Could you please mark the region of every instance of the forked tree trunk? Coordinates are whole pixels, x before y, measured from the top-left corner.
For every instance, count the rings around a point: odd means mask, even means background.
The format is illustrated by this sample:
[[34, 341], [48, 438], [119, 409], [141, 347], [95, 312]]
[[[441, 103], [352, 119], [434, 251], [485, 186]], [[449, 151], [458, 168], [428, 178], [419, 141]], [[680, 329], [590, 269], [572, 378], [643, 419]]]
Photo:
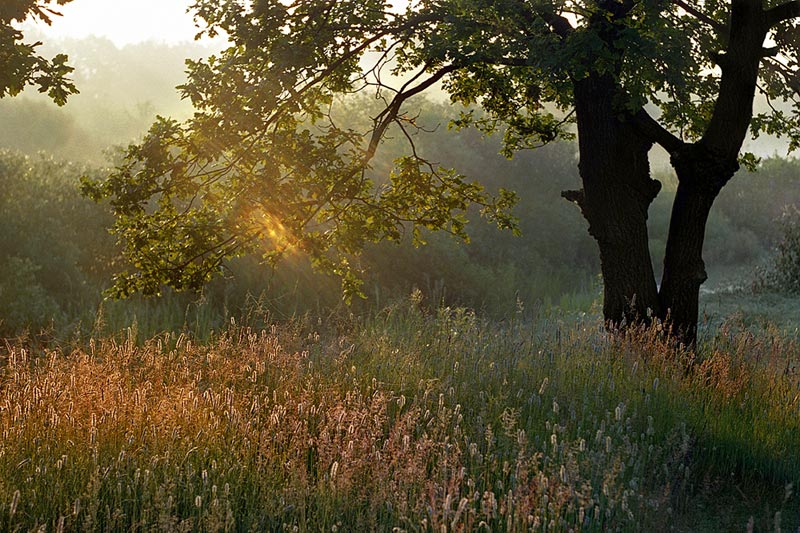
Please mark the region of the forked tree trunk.
[[[701, 140], [694, 144], [686, 144], [650, 119], [643, 128], [640, 113], [625, 119], [624, 93], [610, 74], [593, 73], [573, 82], [581, 158], [580, 168], [583, 190], [564, 192], [565, 197], [579, 204], [599, 247], [604, 287], [604, 318], [611, 324], [647, 322], [651, 313], [670, 321], [673, 331], [681, 341], [692, 347], [696, 340], [700, 286], [707, 278], [702, 253], [706, 225], [714, 199], [738, 168], [737, 158], [751, 121], [753, 102], [765, 38], [771, 26], [794, 16], [797, 8], [793, 3], [764, 11], [762, 0], [732, 0], [727, 50], [716, 57], [722, 72], [718, 97], [708, 127]], [[648, 208], [660, 189], [660, 184], [650, 178], [648, 152], [655, 141], [671, 152], [679, 183], [671, 217], [661, 290], [657, 290], [650, 257], [646, 222]], [[604, 16], [589, 19], [613, 52], [618, 35]], [[606, 7], [610, 18], [628, 15], [624, 5], [611, 2]], [[621, 55], [616, 66], [621, 69]]]

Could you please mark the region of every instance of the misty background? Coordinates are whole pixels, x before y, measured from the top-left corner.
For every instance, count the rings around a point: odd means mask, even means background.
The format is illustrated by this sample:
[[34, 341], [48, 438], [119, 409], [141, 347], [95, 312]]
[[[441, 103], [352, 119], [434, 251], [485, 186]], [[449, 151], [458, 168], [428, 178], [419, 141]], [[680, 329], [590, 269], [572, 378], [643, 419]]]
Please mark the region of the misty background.
[[[108, 229], [113, 222], [106, 206], [95, 204], [80, 194], [80, 177], [102, 177], [124, 146], [142, 136], [158, 114], [184, 120], [193, 112], [174, 88], [184, 81], [184, 59], [205, 57], [221, 47], [220, 41], [176, 42], [98, 37], [55, 37], [34, 27], [28, 37], [44, 41], [43, 54], [68, 53], [80, 93], [61, 109], [33, 91], [0, 103], [0, 180], [6, 192], [0, 201], [0, 306], [6, 311], [0, 333], [7, 335], [46, 330], [68, 333], [106, 327], [112, 329], [135, 321], [156, 331], [204, 321], [211, 327], [233, 314], [255, 309], [285, 317], [308, 311], [336, 310], [341, 306], [338, 281], [315, 273], [303, 258], [292, 257], [274, 269], [251, 257], [228, 263], [225, 277], [212, 283], [203, 294], [166, 294], [160, 299], [107, 302], [101, 294], [124, 263]], [[430, 305], [464, 305], [498, 318], [526, 309], [555, 306], [577, 312], [588, 312], [598, 305], [601, 290], [596, 247], [577, 208], [559, 197], [562, 190], [578, 188], [576, 145], [565, 142], [518, 154], [511, 161], [499, 155], [499, 139], [485, 138], [474, 130], [451, 131], [447, 124], [459, 114], [444, 98], [417, 99], [422, 129], [415, 141], [421, 154], [446, 167], [452, 167], [494, 190], [501, 187], [517, 191], [521, 238], [495, 229], [471, 212], [470, 243], [465, 245], [443, 234], [428, 235], [428, 246], [416, 248], [409, 243], [370, 245], [361, 260], [367, 276], [367, 299], [353, 308], [378, 308], [419, 288]], [[786, 151], [783, 142], [767, 138], [750, 141], [748, 147], [764, 158], [757, 172], [740, 171], [722, 192], [713, 210], [706, 239], [705, 256], [710, 278], [704, 287], [709, 292], [750, 285], [781, 237], [781, 214], [800, 199], [799, 163], [778, 156]], [[651, 250], [656, 271], [660, 273], [675, 182], [664, 154], [653, 154], [654, 175], [665, 187], [650, 209]], [[405, 149], [399, 139], [388, 138], [373, 165], [376, 179], [387, 176], [393, 160]], [[374, 99], [363, 97], [345, 102], [352, 127], [367, 123], [376, 112]]]

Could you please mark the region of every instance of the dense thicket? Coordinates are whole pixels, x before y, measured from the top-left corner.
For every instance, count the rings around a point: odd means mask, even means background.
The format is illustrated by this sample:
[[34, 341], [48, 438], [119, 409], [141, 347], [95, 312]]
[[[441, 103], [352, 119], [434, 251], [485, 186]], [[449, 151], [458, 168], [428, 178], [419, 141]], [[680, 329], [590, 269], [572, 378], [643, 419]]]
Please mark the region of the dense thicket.
[[[578, 295], [582, 306], [596, 298], [597, 257], [580, 218], [566, 202], [553, 202], [547, 188], [565, 187], [577, 180], [573, 167], [574, 147], [565, 143], [526, 153], [511, 161], [497, 155], [497, 144], [467, 130], [456, 133], [441, 127], [435, 134], [424, 137], [419, 149], [435, 153], [446, 162], [457, 160], [470, 166], [482, 181], [522, 191], [520, 238], [479, 222], [468, 225], [472, 243], [465, 245], [445, 235], [427, 234], [428, 246], [414, 247], [408, 238], [398, 244], [373, 245], [366, 250], [363, 260], [370, 274], [366, 288], [369, 299], [365, 305], [382, 305], [419, 287], [430, 304], [466, 305], [500, 317], [517, 310], [517, 300], [530, 307], [540, 302], [569, 303], [563, 296]], [[112, 272], [121, 260], [113, 238], [106, 232], [111, 220], [107, 210], [79, 195], [79, 176], [94, 172], [88, 167], [56, 160], [43, 154], [30, 156], [4, 151], [0, 157], [0, 183], [7, 193], [0, 200], [0, 305], [4, 310], [0, 333], [11, 336], [29, 327], [33, 333], [52, 324], [62, 331], [69, 326], [91, 328], [102, 299], [101, 292], [111, 284]], [[780, 226], [775, 223], [785, 205], [800, 201], [800, 163], [768, 158], [755, 174], [737, 177], [725, 191], [709, 227], [705, 253], [721, 267], [711, 275], [714, 280], [723, 279], [728, 272], [750, 272], [781, 239]], [[229, 276], [210, 285], [203, 294], [205, 318], [219, 324], [227, 313], [235, 314], [261, 296], [259, 304], [280, 316], [332, 308], [340, 303], [338, 282], [313, 271], [304, 257], [291, 257], [276, 270], [252, 257], [229, 262]], [[179, 327], [198, 318], [197, 293], [171, 295], [154, 302], [105, 303], [107, 315], [112, 307], [121, 323], [151, 315], [163, 321], [154, 328]], [[650, 223], [654, 249], [666, 235], [673, 181], [665, 174], [666, 190], [651, 208]], [[425, 115], [431, 126], [442, 119], [441, 106], [430, 104]], [[773, 194], [779, 194], [784, 201], [775, 203]]]

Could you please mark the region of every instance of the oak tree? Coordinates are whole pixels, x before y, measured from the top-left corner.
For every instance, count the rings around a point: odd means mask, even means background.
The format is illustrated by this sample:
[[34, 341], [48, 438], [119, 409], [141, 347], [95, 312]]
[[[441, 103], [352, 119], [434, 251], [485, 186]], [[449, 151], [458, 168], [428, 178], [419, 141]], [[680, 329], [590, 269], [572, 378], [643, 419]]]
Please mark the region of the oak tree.
[[[128, 148], [125, 161], [105, 182], [86, 185], [95, 197], [110, 197], [117, 219], [115, 229], [132, 267], [117, 278], [117, 294], [158, 292], [164, 283], [180, 289], [202, 285], [232, 255], [260, 251], [270, 259], [297, 248], [309, 254], [318, 265], [343, 276], [346, 291], [358, 290], [355, 258], [366, 241], [393, 239], [422, 227], [464, 235], [463, 210], [475, 203], [502, 226], [512, 227], [513, 194], [503, 191], [495, 199], [455, 170], [443, 169], [417, 155], [412, 138], [416, 127], [413, 97], [440, 86], [455, 102], [484, 109], [481, 115], [461, 113], [452, 124], [503, 135], [505, 154], [578, 135], [582, 189], [562, 193], [580, 208], [599, 247], [604, 285], [604, 315], [609, 324], [636, 323], [655, 317], [669, 320], [685, 342], [694, 342], [700, 286], [706, 278], [702, 248], [708, 213], [718, 193], [748, 156], [740, 153], [747, 132], [788, 135], [793, 149], [800, 141], [793, 115], [796, 111], [798, 1], [744, 0], [417, 0], [398, 8], [383, 0], [197, 0], [192, 8], [208, 34], [226, 33], [231, 46], [209, 60], [188, 62], [188, 82], [180, 88], [198, 111], [186, 123], [160, 118], [143, 141]], [[656, 143], [668, 151], [679, 179], [660, 287], [656, 281], [648, 247], [646, 215], [661, 186], [650, 176], [649, 152]], [[335, 110], [345, 95], [369, 92], [383, 104], [367, 132], [349, 129]], [[370, 161], [389, 130], [408, 139], [408, 151], [385, 182], [372, 181]], [[768, 113], [753, 115], [755, 94], [762, 94], [772, 106]]]
[[54, 16], [59, 16], [57, 8], [70, 2], [72, 0], [4, 0], [0, 5], [0, 98], [17, 95], [29, 86], [34, 86], [41, 92], [46, 93], [57, 105], [64, 105], [69, 95], [77, 93], [77, 89], [68, 77], [73, 70], [67, 63], [68, 57], [63, 54], [58, 54], [50, 60], [39, 55], [36, 50], [42, 43], [25, 43], [23, 33], [19, 27], [20, 22], [38, 20], [50, 25]]

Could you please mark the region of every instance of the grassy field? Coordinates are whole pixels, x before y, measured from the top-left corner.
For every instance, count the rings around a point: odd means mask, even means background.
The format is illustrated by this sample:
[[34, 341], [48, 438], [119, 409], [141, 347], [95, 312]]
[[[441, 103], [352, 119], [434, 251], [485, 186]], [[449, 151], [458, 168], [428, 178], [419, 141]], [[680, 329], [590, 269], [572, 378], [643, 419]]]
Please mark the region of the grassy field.
[[615, 336], [604, 332], [596, 318], [549, 313], [497, 323], [485, 322], [464, 309], [422, 310], [416, 301], [407, 301], [367, 319], [299, 320], [260, 331], [233, 323], [208, 342], [195, 342], [191, 336], [168, 333], [140, 343], [134, 330], [84, 343], [83, 348], [45, 350], [10, 344], [0, 350], [0, 531], [491, 531], [795, 531], [800, 525], [800, 503], [794, 491], [800, 481], [800, 344], [784, 327], [750, 332], [740, 316], [706, 329], [703, 347], [694, 357], [665, 345], [657, 329]]

